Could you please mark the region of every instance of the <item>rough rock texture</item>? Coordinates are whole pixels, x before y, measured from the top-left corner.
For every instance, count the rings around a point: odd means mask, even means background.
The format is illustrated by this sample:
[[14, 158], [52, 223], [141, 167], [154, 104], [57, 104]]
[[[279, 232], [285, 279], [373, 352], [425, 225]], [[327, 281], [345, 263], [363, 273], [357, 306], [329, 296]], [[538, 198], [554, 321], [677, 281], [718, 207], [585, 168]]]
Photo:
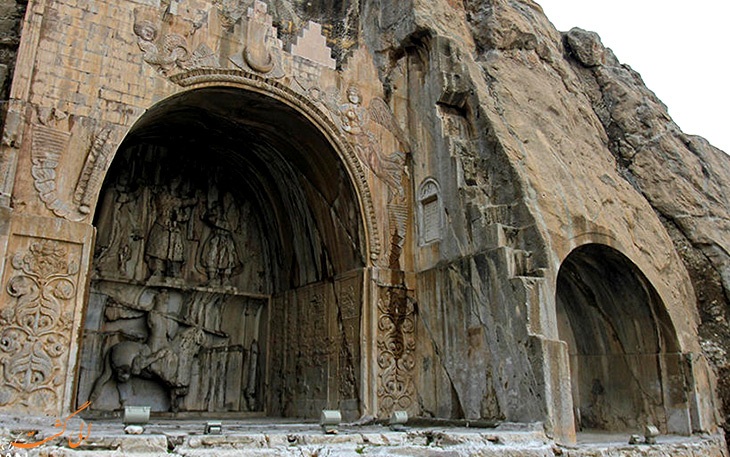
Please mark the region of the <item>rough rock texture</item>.
[[[656, 445], [627, 445], [628, 438], [621, 435], [595, 436], [575, 446], [561, 446], [548, 439], [538, 424], [524, 425], [508, 424], [492, 429], [442, 427], [408, 428], [402, 432], [394, 432], [381, 425], [358, 427], [344, 426], [334, 435], [323, 434], [315, 424], [279, 424], [274, 428], [231, 421], [223, 421], [223, 435], [205, 435], [200, 433], [201, 424], [190, 421], [183, 421], [176, 424], [149, 424], [141, 435], [122, 434], [122, 424], [113, 422], [95, 422], [90, 435], [75, 448], [68, 446], [75, 439], [57, 438], [40, 446], [26, 450], [17, 450], [15, 455], [38, 456], [117, 456], [121, 455], [186, 457], [201, 456], [287, 456], [314, 457], [324, 455], [334, 457], [381, 456], [449, 457], [475, 456], [486, 457], [621, 457], [633, 456], [652, 457], [729, 457], [719, 445], [720, 437], [694, 437], [687, 439], [660, 436]], [[56, 430], [39, 418], [33, 424], [40, 436], [51, 436]], [[17, 430], [0, 429], [0, 446], [5, 450]], [[12, 423], [8, 417], [1, 417], [4, 424]]]
[[[584, 83], [592, 104], [608, 135], [609, 146], [624, 177], [646, 197], [663, 222], [687, 268], [693, 283], [702, 321], [700, 328], [703, 351], [717, 371], [719, 393], [725, 404], [730, 406], [730, 364], [727, 357], [730, 346], [730, 235], [730, 157], [700, 137], [683, 134], [669, 116], [666, 108], [644, 84], [639, 75], [629, 67], [620, 63], [609, 49], [605, 48], [596, 34], [575, 28], [563, 35], [570, 62]], [[730, 410], [725, 407], [725, 422], [730, 423]]]
[[[142, 392], [154, 395], [160, 412], [261, 412], [273, 416], [314, 418], [322, 408], [339, 408], [349, 417], [387, 417], [396, 409], [427, 421], [534, 423], [557, 443], [574, 443], [576, 429], [634, 433], [646, 423], [682, 436], [718, 430], [710, 363], [725, 374], [728, 270], [727, 158], [698, 139], [685, 139], [635, 74], [620, 65], [594, 33], [575, 31], [562, 37], [532, 0], [291, 1], [283, 0], [56, 0], [30, 3], [14, 77], [0, 159], [0, 320], [4, 327], [0, 349], [0, 408], [20, 414], [68, 414], [89, 392], [99, 413], [110, 414]], [[185, 363], [166, 363], [177, 372], [165, 372], [158, 362], [179, 343]], [[216, 438], [190, 438], [191, 455], [215, 450]], [[122, 360], [120, 348], [138, 347], [143, 359]], [[259, 303], [240, 319], [243, 296]], [[592, 455], [625, 454], [621, 444]], [[541, 443], [536, 455], [553, 454], [552, 444]], [[632, 448], [628, 453], [651, 455], [652, 448]], [[464, 454], [468, 449], [438, 450], [435, 454]], [[419, 453], [404, 442], [400, 453]], [[140, 388], [149, 380], [158, 390]]]
[[20, 42], [21, 24], [26, 9], [27, 1], [21, 0], [2, 0], [0, 4], [0, 100], [7, 100], [9, 86], [12, 79], [12, 70], [14, 66], [17, 53], [17, 49]]

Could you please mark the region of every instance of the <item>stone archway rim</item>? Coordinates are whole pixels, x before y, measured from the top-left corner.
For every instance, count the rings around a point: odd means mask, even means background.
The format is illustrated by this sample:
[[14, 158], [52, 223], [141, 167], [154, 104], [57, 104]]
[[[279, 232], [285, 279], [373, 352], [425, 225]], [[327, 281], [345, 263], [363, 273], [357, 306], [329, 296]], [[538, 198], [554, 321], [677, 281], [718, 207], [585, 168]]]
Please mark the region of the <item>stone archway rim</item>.
[[370, 256], [371, 261], [377, 260], [381, 252], [381, 246], [375, 209], [366, 174], [352, 145], [341, 137], [338, 126], [315, 104], [303, 95], [280, 83], [255, 74], [236, 69], [202, 68], [179, 73], [169, 77], [170, 81], [186, 89], [185, 92], [209, 87], [234, 87], [259, 93], [275, 99], [294, 109], [305, 117], [312, 125], [323, 133], [330, 144], [343, 161], [352, 181], [359, 199], [366, 232], [366, 249]]

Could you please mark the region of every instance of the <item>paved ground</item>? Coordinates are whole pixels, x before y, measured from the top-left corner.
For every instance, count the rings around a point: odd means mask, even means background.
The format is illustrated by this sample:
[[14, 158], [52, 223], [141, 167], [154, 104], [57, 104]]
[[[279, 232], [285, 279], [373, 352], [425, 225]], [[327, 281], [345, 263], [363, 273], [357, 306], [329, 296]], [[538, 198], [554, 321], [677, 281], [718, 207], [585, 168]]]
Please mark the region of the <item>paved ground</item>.
[[[264, 423], [262, 419], [236, 420], [223, 420], [223, 433], [219, 435], [204, 435], [205, 420], [158, 420], [146, 425], [142, 435], [126, 435], [119, 419], [90, 419], [85, 421], [78, 417], [65, 418], [57, 423], [55, 417], [36, 418], [0, 416], [0, 456], [186, 456], [283, 456], [312, 457], [336, 456], [351, 457], [366, 455], [373, 456], [400, 456], [449, 457], [467, 456], [500, 457], [633, 457], [728, 457], [722, 436], [661, 436], [657, 445], [628, 445], [629, 434], [580, 434], [576, 446], [559, 446], [547, 437], [539, 424], [503, 424], [494, 428], [439, 426], [411, 426], [404, 432], [394, 432], [384, 425], [342, 426], [336, 435], [325, 435], [317, 424], [280, 420]], [[9, 444], [23, 442], [32, 448], [18, 448]]]

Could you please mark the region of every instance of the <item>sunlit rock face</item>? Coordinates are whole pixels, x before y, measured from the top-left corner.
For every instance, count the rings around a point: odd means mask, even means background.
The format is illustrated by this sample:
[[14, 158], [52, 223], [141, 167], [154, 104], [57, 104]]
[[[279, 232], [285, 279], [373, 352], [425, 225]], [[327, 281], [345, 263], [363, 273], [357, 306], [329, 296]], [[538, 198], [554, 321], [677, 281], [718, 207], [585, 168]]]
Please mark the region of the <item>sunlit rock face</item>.
[[91, 401], [90, 414], [112, 417], [128, 405], [146, 405], [166, 417], [318, 417], [322, 409], [341, 409], [346, 420], [384, 418], [401, 409], [418, 418], [490, 425], [501, 422], [538, 423], [557, 441], [571, 444], [579, 431], [635, 433], [652, 424], [663, 433], [717, 432], [723, 410], [715, 393], [726, 399], [728, 335], [728, 157], [698, 138], [684, 136], [637, 74], [621, 64], [594, 34], [577, 29], [560, 34], [533, 1], [367, 1], [142, 0], [83, 2], [62, 0], [28, 6], [4, 126], [0, 180], [2, 272], [0, 406], [8, 410], [59, 415]]

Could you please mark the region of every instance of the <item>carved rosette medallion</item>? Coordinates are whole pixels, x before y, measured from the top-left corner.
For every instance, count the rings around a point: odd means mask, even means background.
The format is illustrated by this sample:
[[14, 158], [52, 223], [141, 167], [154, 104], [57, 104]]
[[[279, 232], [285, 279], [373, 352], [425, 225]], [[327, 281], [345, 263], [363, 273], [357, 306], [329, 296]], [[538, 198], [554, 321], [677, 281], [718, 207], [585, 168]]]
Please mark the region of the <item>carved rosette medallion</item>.
[[407, 290], [399, 287], [384, 288], [378, 303], [379, 312], [377, 345], [378, 351], [377, 361], [379, 369], [378, 384], [378, 395], [379, 413], [380, 417], [387, 417], [395, 410], [408, 410], [414, 405], [415, 389], [414, 377], [415, 361], [415, 308], [413, 302], [407, 295]]
[[70, 342], [71, 313], [64, 312], [65, 304], [72, 300], [76, 293], [76, 275], [79, 270], [78, 264], [69, 260], [68, 246], [56, 241], [40, 240], [32, 243], [27, 251], [18, 252], [12, 259], [13, 274], [6, 287], [12, 305], [2, 310], [0, 320], [3, 329], [0, 335], [0, 367], [3, 385], [0, 389], [0, 406], [24, 406], [44, 410], [54, 411], [59, 401], [60, 386], [64, 383], [66, 369], [64, 365]]

